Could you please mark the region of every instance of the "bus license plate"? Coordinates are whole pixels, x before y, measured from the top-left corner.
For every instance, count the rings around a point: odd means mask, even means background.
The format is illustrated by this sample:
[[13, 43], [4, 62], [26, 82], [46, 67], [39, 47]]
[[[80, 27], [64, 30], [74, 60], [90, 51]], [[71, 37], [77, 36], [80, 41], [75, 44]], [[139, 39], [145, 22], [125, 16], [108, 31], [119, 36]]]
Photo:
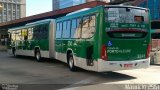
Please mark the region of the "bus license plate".
[[129, 68], [133, 67], [133, 64], [124, 64], [124, 68]]

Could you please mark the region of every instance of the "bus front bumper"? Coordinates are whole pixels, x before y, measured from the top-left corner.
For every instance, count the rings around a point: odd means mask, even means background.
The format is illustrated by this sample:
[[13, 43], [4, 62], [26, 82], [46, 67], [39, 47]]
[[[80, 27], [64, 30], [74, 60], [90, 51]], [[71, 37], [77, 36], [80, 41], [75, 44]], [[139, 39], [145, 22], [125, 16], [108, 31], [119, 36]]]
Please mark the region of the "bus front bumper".
[[148, 68], [150, 65], [150, 58], [146, 59], [138, 60], [124, 61], [105, 61], [101, 59], [98, 60], [98, 72], [113, 71], [124, 70], [137, 69], [144, 68]]

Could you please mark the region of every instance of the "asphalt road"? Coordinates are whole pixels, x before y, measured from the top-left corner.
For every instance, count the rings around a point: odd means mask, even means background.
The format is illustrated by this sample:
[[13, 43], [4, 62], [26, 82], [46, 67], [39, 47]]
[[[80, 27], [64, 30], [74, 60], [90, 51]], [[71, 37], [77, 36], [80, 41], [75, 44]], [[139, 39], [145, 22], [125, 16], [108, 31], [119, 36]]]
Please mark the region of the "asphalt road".
[[[0, 82], [4, 88], [5, 87], [9, 87], [11, 88], [15, 87], [19, 89], [16, 90], [51, 90], [60, 89], [75, 90], [73, 89], [82, 90], [89, 90], [87, 89], [97, 90], [97, 89], [101, 90], [105, 89], [106, 90], [119, 90], [124, 90], [124, 85], [117, 85], [120, 84], [149, 84], [151, 83], [160, 84], [160, 66], [152, 66], [148, 69], [130, 70], [124, 71], [110, 72], [100, 73], [88, 71], [81, 69], [80, 69], [76, 72], [72, 72], [68, 69], [67, 65], [61, 62], [55, 60], [43, 59], [46, 61], [42, 62], [37, 62], [31, 57], [21, 57], [23, 56], [18, 57], [14, 57], [6, 52], [0, 52]], [[109, 85], [109, 86], [106, 85], [110, 84]]]

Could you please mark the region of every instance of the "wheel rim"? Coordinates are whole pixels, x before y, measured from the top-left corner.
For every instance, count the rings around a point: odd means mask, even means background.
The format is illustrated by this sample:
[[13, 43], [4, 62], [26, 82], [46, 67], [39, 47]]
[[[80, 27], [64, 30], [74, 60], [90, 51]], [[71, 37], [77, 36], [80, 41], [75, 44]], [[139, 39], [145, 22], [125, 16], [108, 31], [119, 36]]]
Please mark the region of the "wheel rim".
[[70, 68], [74, 67], [73, 66], [73, 58], [71, 57], [70, 56], [69, 63]]
[[36, 59], [39, 60], [40, 60], [40, 53], [38, 51], [36, 54]]

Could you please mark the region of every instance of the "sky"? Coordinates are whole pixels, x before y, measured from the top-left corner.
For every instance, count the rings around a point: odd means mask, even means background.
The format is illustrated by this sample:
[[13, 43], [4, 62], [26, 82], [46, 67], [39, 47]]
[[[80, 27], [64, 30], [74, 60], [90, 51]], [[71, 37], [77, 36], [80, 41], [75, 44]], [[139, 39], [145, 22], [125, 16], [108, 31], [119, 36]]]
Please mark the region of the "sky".
[[52, 11], [52, 0], [26, 0], [26, 16], [29, 16], [42, 13], [50, 11]]

